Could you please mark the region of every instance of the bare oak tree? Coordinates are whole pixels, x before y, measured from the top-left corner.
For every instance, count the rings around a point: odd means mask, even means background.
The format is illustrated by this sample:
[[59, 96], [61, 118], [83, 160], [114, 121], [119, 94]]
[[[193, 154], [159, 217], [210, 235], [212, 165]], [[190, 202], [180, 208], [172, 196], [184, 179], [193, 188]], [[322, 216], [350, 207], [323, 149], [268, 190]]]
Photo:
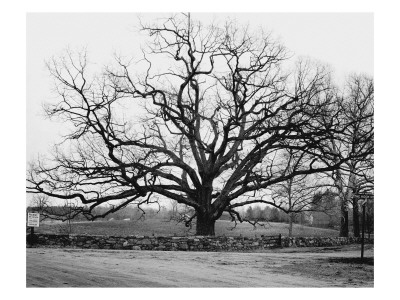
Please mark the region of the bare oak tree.
[[[93, 219], [102, 217], [131, 203], [139, 205], [155, 201], [153, 195], [163, 196], [191, 207], [196, 211], [191, 217], [196, 219], [196, 232], [200, 235], [215, 235], [214, 223], [226, 211], [234, 217], [240, 216], [235, 208], [254, 203], [269, 203], [265, 193], [271, 185], [299, 176], [338, 169], [342, 163], [364, 155], [353, 151], [343, 157], [329, 147], [327, 141], [339, 134], [352, 122], [345, 123], [340, 119], [329, 71], [322, 66], [301, 60], [291, 72], [282, 70], [288, 58], [286, 49], [265, 32], [254, 32], [228, 21], [224, 26], [211, 25], [205, 26], [191, 19], [190, 15], [171, 17], [152, 25], [142, 25], [142, 29], [151, 39], [141, 61], [132, 64], [118, 57], [116, 66], [108, 67], [101, 76], [93, 77], [88, 75], [88, 64], [85, 54], [75, 56], [69, 52], [63, 59], [49, 61], [49, 69], [56, 82], [60, 101], [45, 108], [49, 116], [60, 118], [72, 126], [71, 132], [55, 150], [52, 158], [39, 161], [28, 171], [28, 192], [42, 194], [61, 199], [78, 199], [84, 205], [77, 211]], [[299, 159], [307, 158], [307, 164], [301, 164], [287, 172], [282, 172], [284, 162], [280, 158], [282, 153], [291, 149], [299, 153]], [[119, 203], [101, 215], [94, 214], [96, 207], [115, 201]]]

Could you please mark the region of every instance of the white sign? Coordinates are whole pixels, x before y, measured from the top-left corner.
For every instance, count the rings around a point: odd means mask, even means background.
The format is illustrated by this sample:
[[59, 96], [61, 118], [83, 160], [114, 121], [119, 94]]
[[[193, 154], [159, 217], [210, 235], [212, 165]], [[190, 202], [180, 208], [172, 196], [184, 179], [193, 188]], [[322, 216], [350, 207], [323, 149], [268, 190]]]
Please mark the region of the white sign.
[[40, 214], [38, 213], [28, 213], [28, 221], [27, 226], [30, 227], [39, 227]]

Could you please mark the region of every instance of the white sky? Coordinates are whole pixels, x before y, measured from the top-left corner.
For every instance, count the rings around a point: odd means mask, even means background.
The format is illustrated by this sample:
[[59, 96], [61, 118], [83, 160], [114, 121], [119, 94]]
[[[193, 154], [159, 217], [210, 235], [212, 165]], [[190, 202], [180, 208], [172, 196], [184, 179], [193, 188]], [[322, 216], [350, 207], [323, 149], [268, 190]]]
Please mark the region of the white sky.
[[[130, 13], [69, 13], [33, 13], [27, 15], [27, 117], [27, 146], [26, 157], [27, 161], [50, 150], [52, 144], [58, 141], [64, 125], [44, 119], [42, 107], [42, 103], [54, 101], [55, 94], [51, 92], [52, 82], [45, 67], [45, 61], [54, 56], [58, 56], [68, 47], [72, 50], [78, 50], [86, 47], [91, 62], [96, 64], [99, 72], [102, 66], [112, 61], [113, 53], [117, 52], [129, 56], [137, 55], [144, 38], [139, 35], [136, 29], [138, 25], [138, 15]], [[256, 29], [260, 27], [267, 30], [272, 30], [273, 36], [277, 38], [291, 51], [296, 55], [310, 57], [332, 66], [339, 81], [351, 72], [361, 72], [373, 75], [374, 59], [373, 13], [213, 13], [192, 14], [192, 16], [206, 23], [214, 19], [222, 22], [227, 18], [234, 18], [240, 23], [247, 24]], [[149, 21], [167, 15], [159, 14], [141, 13], [141, 18]]]

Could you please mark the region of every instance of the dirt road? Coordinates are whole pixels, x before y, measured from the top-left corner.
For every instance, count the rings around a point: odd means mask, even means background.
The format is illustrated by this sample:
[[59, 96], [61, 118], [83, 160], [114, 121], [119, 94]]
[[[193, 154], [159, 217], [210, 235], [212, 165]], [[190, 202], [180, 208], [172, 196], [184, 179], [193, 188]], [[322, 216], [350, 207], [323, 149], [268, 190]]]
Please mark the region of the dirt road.
[[352, 258], [360, 257], [359, 246], [347, 246], [339, 248], [282, 249], [260, 253], [163, 252], [157, 251], [128, 251], [35, 248], [27, 249], [27, 287], [348, 287], [373, 287], [373, 251], [371, 247], [365, 251], [367, 264], [352, 263]]

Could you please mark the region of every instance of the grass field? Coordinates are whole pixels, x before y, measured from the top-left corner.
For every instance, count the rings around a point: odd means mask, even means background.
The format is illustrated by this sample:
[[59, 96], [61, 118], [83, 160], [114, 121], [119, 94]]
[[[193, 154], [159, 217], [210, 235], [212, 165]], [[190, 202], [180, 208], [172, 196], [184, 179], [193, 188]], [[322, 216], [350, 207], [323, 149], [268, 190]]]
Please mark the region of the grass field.
[[[71, 223], [71, 233], [76, 234], [101, 235], [105, 235], [124, 236], [128, 235], [163, 236], [183, 236], [195, 234], [195, 227], [189, 230], [182, 224], [177, 224], [176, 222], [162, 219], [145, 219], [147, 220], [125, 221], [109, 221], [81, 222]], [[281, 234], [284, 236], [288, 236], [288, 224], [280, 223], [266, 223], [264, 227], [258, 227], [255, 229], [251, 224], [239, 224], [232, 230], [234, 224], [229, 221], [219, 220], [216, 224], [216, 236], [237, 236], [252, 237], [264, 235], [276, 235]], [[293, 231], [293, 236], [300, 236], [304, 237], [313, 236], [338, 236], [338, 231], [329, 229], [311, 227], [294, 224]], [[42, 222], [39, 228], [35, 228], [35, 233], [68, 233], [70, 227], [65, 223], [55, 223], [53, 224]]]

